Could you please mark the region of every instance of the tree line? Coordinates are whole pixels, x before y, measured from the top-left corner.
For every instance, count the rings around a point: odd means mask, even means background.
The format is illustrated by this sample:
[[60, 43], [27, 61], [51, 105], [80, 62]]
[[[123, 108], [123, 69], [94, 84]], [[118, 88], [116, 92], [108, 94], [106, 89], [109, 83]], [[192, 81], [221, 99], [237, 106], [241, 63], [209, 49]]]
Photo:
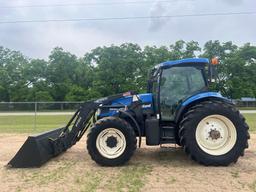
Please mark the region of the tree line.
[[83, 101], [106, 96], [131, 90], [141, 93], [146, 92], [148, 72], [153, 66], [164, 61], [195, 57], [202, 57], [211, 58], [217, 56], [221, 60], [218, 69], [219, 76], [218, 83], [211, 87], [220, 91], [226, 96], [234, 99], [238, 99], [242, 97], [256, 97], [256, 47], [247, 43], [241, 46], [237, 46], [231, 42], [207, 41], [202, 48], [197, 41], [192, 41], [187, 42], [180, 40], [169, 46], [146, 46], [142, 48], [138, 44], [125, 43], [118, 46], [114, 45], [108, 46], [98, 47], [83, 55], [83, 57], [79, 57], [58, 47], [54, 48], [51, 52], [47, 60], [41, 59], [34, 59], [24, 56], [21, 52], [8, 49], [0, 46], [0, 101], [10, 102], [21, 101]]

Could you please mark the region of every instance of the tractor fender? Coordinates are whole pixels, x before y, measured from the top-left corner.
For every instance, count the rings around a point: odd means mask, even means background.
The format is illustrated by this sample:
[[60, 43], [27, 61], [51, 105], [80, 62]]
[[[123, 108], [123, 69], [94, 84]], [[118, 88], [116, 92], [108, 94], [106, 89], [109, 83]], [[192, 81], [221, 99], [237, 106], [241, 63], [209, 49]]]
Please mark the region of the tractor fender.
[[176, 123], [180, 122], [185, 112], [192, 106], [203, 101], [210, 100], [217, 100], [222, 101], [227, 103], [232, 104], [231, 100], [228, 99], [222, 96], [220, 93], [216, 92], [204, 92], [192, 96], [188, 98], [184, 101], [183, 102], [180, 106], [176, 113], [175, 120]]
[[139, 148], [141, 145], [141, 136], [142, 136], [141, 132], [140, 127], [136, 120], [131, 114], [127, 112], [122, 110], [118, 110], [119, 117], [120, 115], [124, 115], [124, 117], [126, 117], [132, 121], [135, 126], [136, 130], [138, 131], [139, 141]]

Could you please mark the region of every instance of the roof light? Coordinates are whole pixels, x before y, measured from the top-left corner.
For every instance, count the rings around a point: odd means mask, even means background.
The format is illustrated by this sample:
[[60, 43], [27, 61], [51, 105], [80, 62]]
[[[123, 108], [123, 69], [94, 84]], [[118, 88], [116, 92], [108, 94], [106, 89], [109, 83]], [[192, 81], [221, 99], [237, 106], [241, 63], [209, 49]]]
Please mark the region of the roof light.
[[218, 65], [219, 64], [219, 60], [218, 57], [214, 57], [213, 59], [212, 57], [211, 64], [214, 65]]

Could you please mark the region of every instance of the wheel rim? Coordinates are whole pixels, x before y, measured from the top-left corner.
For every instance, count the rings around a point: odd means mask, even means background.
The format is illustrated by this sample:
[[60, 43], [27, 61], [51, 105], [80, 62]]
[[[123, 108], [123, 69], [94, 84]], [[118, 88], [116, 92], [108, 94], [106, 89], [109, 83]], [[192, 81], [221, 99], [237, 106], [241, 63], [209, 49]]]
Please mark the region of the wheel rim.
[[198, 125], [196, 131], [196, 140], [200, 148], [205, 152], [211, 155], [216, 155], [214, 156], [222, 155], [227, 153], [232, 149], [236, 142], [237, 136], [236, 128], [235, 127], [233, 123], [227, 118], [221, 115], [210, 115], [201, 120]]
[[123, 154], [124, 151], [126, 147], [126, 140], [124, 134], [119, 130], [115, 128], [107, 128], [100, 132], [100, 133], [97, 137], [96, 142], [96, 146], [98, 150], [101, 155], [107, 158], [112, 159], [116, 158]]

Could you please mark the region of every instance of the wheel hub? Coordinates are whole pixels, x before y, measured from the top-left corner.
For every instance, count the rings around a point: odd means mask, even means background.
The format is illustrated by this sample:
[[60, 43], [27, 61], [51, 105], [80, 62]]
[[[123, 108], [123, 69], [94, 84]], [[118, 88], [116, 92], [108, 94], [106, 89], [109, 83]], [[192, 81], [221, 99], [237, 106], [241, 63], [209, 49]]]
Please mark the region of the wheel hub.
[[107, 128], [100, 132], [96, 140], [96, 146], [100, 154], [105, 157], [109, 159], [111, 159], [119, 157], [124, 151], [126, 147], [126, 140], [124, 134], [119, 130], [115, 128]]
[[109, 136], [111, 137], [108, 137], [106, 141], [106, 145], [111, 148], [113, 148], [117, 146], [117, 138], [113, 136]]
[[221, 138], [221, 136], [220, 131], [219, 131], [215, 129], [213, 130], [211, 129], [210, 133], [209, 131], [209, 136], [212, 140], [216, 140], [220, 138]]

